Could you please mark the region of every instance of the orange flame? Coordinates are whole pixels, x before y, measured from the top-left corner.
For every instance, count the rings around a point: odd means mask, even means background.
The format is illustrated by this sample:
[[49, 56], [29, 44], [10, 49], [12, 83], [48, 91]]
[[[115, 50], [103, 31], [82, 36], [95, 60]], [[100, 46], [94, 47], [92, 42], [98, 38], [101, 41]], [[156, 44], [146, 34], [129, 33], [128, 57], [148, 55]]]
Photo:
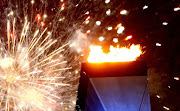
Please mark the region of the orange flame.
[[131, 61], [135, 61], [142, 53], [140, 45], [135, 45], [133, 44], [129, 47], [131, 48], [123, 47], [119, 48], [119, 46], [116, 47], [110, 46], [110, 52], [108, 53], [104, 53], [102, 47], [100, 46], [96, 46], [92, 45], [90, 46], [90, 50], [88, 60], [88, 62], [93, 63], [109, 62], [120, 62]]

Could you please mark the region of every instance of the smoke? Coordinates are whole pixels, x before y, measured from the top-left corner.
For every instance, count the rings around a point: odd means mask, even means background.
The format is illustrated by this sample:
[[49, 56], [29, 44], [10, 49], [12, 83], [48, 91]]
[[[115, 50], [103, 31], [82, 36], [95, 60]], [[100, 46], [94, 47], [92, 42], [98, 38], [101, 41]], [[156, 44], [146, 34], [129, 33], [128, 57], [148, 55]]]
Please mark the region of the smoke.
[[72, 38], [70, 46], [71, 47], [73, 51], [77, 51], [78, 53], [86, 51], [84, 50], [88, 48], [86, 47], [88, 47], [90, 42], [89, 43], [87, 35], [83, 33], [79, 28], [77, 31], [76, 29], [76, 33], [75, 31], [74, 35], [72, 35]]

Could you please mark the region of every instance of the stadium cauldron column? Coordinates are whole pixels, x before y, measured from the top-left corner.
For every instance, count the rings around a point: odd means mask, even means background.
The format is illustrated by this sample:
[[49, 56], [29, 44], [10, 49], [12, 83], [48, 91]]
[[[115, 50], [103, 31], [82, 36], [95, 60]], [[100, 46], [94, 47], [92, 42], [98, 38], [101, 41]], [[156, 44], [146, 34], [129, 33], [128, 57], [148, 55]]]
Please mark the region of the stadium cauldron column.
[[151, 109], [150, 104], [150, 100], [148, 87], [147, 76], [147, 68], [145, 63], [140, 61], [136, 61], [132, 62], [120, 62], [114, 63], [116, 62], [108, 63], [82, 63], [79, 84], [78, 93], [76, 105], [76, 111], [130, 111], [150, 111]]

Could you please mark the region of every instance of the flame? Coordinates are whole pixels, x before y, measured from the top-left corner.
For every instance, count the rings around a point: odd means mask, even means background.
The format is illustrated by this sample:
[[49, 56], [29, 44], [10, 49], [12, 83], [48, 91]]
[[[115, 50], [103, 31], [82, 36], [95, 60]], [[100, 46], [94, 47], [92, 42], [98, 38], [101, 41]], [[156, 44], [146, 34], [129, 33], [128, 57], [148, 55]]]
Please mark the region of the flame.
[[110, 62], [120, 62], [131, 61], [135, 61], [142, 53], [140, 45], [136, 45], [132, 44], [130, 47], [130, 48], [125, 47], [121, 47], [121, 49], [118, 45], [117, 47], [110, 46], [110, 52], [108, 53], [104, 53], [102, 47], [103, 46], [98, 46], [92, 45], [90, 46], [90, 50], [88, 60], [88, 62], [93, 63]]

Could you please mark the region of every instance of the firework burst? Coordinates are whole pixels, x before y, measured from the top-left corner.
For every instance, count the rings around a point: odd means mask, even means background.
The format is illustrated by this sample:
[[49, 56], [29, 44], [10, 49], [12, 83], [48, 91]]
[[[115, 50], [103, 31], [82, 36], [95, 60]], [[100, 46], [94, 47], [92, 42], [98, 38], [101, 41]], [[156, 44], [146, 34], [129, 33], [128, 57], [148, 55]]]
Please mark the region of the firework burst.
[[0, 109], [9, 111], [12, 110], [18, 111], [17, 110], [46, 110], [54, 110], [59, 105], [62, 100], [57, 91], [57, 89], [71, 86], [68, 84], [63, 82], [64, 79], [63, 72], [67, 70], [71, 69], [71, 67], [66, 67], [66, 62], [60, 55], [64, 50], [68, 43], [55, 49], [54, 50], [52, 46], [56, 44], [57, 40], [51, 39], [51, 32], [47, 32], [47, 28], [40, 32], [40, 30], [36, 30], [30, 40], [27, 35], [29, 28], [30, 23], [26, 18], [20, 37], [16, 36], [15, 29], [15, 18], [12, 24], [8, 19], [7, 24], [7, 45], [4, 45], [3, 42], [0, 42], [1, 49], [0, 52], [0, 83], [1, 81], [0, 90]]

